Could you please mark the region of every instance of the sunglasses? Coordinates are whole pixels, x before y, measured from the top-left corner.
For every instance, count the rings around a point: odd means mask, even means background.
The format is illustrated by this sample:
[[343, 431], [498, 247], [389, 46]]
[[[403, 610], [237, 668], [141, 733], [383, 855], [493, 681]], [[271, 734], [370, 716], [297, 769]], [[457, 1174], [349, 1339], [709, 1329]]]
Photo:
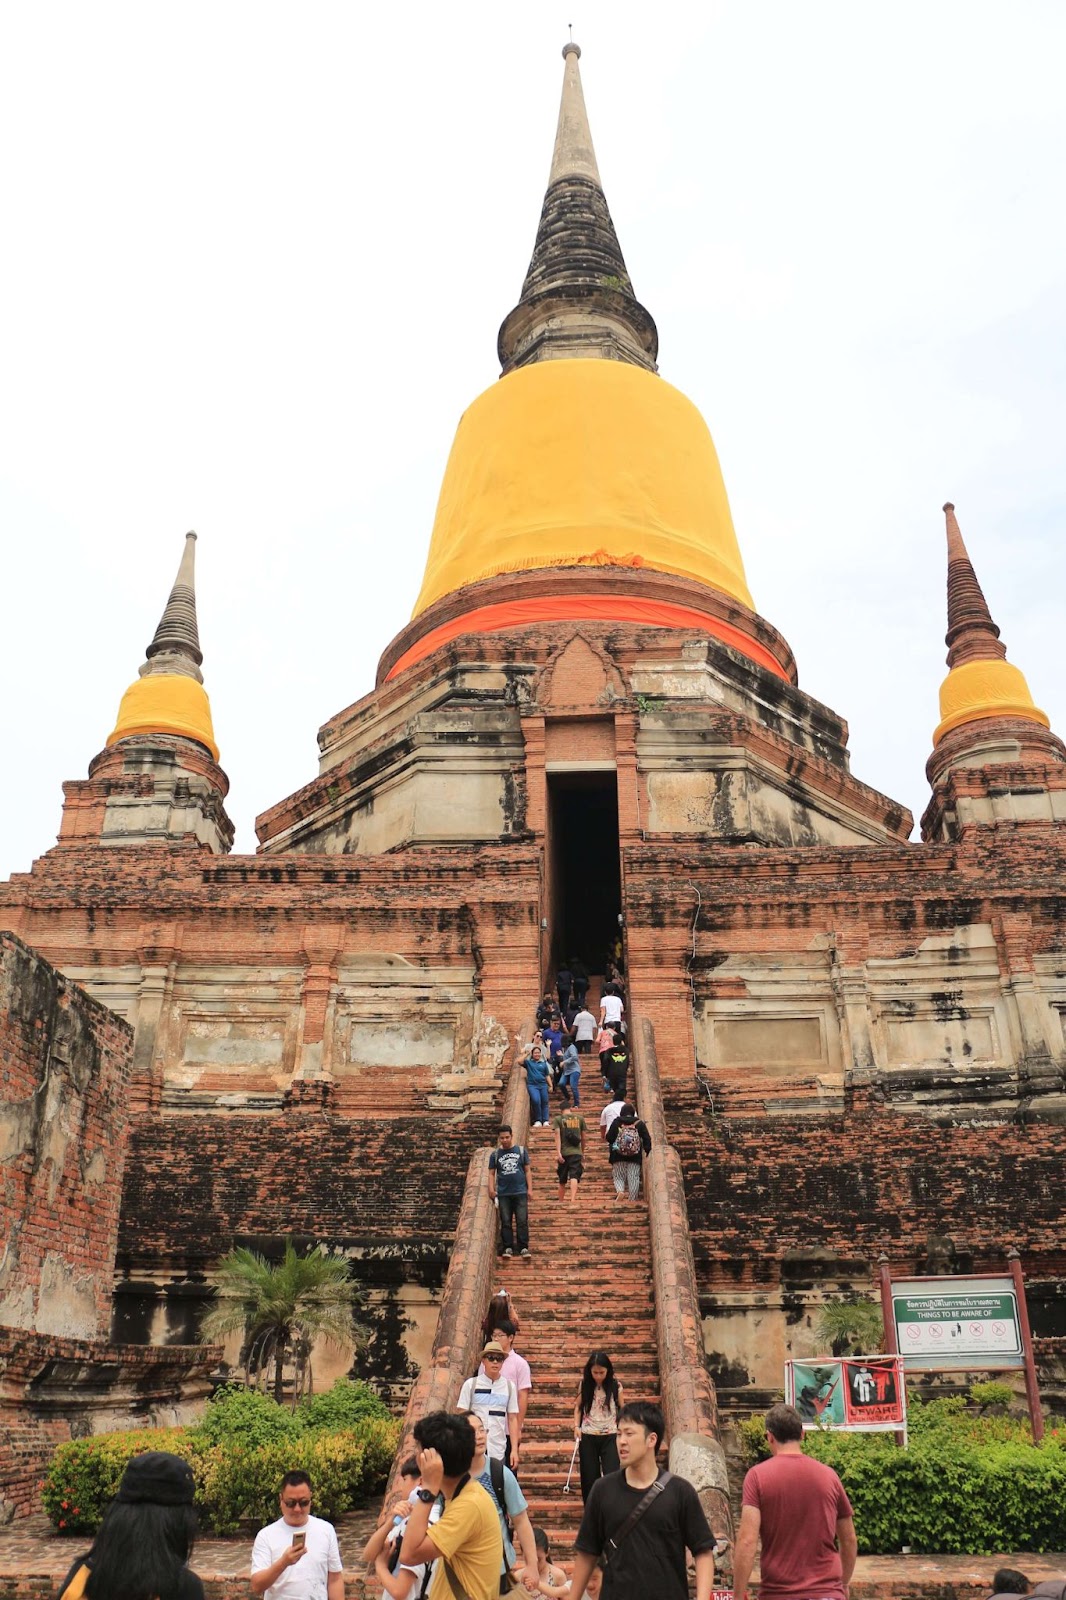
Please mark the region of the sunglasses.
[[504, 1359], [502, 1355], [495, 1355], [491, 1354], [483, 1357], [484, 1362], [488, 1364], [500, 1362]]
[[286, 1499], [282, 1502], [287, 1508], [296, 1509], [296, 1508], [305, 1509], [310, 1506], [311, 1501], [309, 1497], [306, 1498], [292, 1499]]

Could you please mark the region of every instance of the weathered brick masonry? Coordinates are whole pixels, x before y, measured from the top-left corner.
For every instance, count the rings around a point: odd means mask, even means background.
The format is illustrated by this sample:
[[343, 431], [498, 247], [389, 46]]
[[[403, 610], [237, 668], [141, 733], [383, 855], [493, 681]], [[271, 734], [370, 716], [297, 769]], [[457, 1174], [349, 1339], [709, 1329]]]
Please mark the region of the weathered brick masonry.
[[92, 1338], [107, 1330], [110, 1317], [110, 1270], [114, 1257], [124, 1162], [132, 1029], [7, 932], [0, 934], [0, 1182], [0, 1231], [4, 1240], [0, 1269], [0, 1324], [42, 1333]]

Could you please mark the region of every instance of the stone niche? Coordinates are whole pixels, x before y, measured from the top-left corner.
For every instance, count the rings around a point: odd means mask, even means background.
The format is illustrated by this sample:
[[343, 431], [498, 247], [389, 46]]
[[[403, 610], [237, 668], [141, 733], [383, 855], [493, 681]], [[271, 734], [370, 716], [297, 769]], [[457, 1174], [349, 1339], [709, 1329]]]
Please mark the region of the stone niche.
[[171, 1110], [202, 1108], [206, 1104], [267, 1107], [279, 1104], [294, 1071], [300, 1022], [302, 968], [179, 967], [160, 1023], [155, 1053], [161, 1069], [164, 1106]]
[[805, 951], [729, 956], [710, 972], [696, 973], [695, 1037], [698, 1065], [714, 1092], [756, 1098], [767, 1113], [792, 1111], [798, 1096], [808, 1110], [841, 1108], [844, 1068], [836, 1005], [831, 987], [829, 957], [825, 948]]

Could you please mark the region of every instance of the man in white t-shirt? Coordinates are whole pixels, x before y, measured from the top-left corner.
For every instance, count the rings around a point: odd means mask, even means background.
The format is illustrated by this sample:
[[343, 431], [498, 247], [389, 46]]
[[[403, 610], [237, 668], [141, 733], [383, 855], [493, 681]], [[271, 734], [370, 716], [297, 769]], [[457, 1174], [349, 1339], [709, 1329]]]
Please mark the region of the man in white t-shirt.
[[510, 1440], [510, 1464], [512, 1471], [517, 1470], [519, 1459], [519, 1407], [516, 1385], [500, 1375], [505, 1353], [501, 1344], [493, 1338], [483, 1348], [481, 1365], [485, 1373], [466, 1380], [461, 1389], [457, 1404], [456, 1411], [473, 1411], [482, 1419], [488, 1438], [488, 1455], [503, 1461]]
[[619, 1117], [625, 1102], [614, 1097], [610, 1103], [606, 1105], [601, 1113], [599, 1121], [602, 1139], [606, 1138], [608, 1130], [614, 1121]]
[[593, 1040], [597, 1031], [596, 1019], [586, 1006], [582, 1006], [575, 1016], [571, 1030], [571, 1034], [575, 1042], [579, 1055], [585, 1055], [591, 1053]]
[[284, 1477], [279, 1495], [281, 1517], [257, 1534], [252, 1551], [251, 1582], [254, 1594], [268, 1600], [344, 1600], [344, 1584], [342, 1566], [336, 1534], [331, 1524], [310, 1514], [312, 1491], [310, 1477], [303, 1471], [292, 1471]]
[[622, 1026], [624, 1007], [623, 1001], [619, 995], [609, 989], [602, 996], [600, 1006], [600, 1021], [601, 1025], [613, 1028]]

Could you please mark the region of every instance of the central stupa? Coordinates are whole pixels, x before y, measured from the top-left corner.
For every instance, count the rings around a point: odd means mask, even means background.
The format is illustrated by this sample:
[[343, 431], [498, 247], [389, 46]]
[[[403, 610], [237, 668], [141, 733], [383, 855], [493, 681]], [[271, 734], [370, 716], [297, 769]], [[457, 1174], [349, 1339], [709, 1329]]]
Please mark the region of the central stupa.
[[698, 630], [727, 643], [781, 678], [796, 682], [788, 646], [754, 612], [715, 446], [698, 409], [656, 373], [657, 335], [653, 319], [636, 298], [600, 181], [581, 85], [578, 46], [568, 42], [554, 155], [534, 250], [518, 303], [503, 321], [498, 344], [503, 376], [468, 407], [460, 422], [443, 481], [426, 568], [411, 623], [384, 654], [378, 681], [394, 677], [455, 638], [548, 623], [582, 621]]

